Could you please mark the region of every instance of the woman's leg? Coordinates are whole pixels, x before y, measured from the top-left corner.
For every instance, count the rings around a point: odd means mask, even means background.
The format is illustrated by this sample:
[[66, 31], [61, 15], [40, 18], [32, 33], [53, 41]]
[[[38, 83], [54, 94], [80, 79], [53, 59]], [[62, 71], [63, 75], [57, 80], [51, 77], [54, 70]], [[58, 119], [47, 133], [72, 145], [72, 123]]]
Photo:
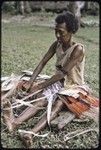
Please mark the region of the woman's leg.
[[[35, 127], [31, 129], [32, 132], [37, 133], [38, 132], [46, 126], [47, 122], [47, 114], [44, 114], [44, 115], [41, 119], [35, 126]], [[63, 105], [62, 101], [58, 99], [58, 101], [57, 99], [53, 107], [51, 115], [50, 120], [52, 120], [57, 116]], [[27, 147], [31, 147], [32, 143], [32, 135], [30, 134], [20, 133], [20, 137], [23, 141], [25, 145], [26, 144]]]

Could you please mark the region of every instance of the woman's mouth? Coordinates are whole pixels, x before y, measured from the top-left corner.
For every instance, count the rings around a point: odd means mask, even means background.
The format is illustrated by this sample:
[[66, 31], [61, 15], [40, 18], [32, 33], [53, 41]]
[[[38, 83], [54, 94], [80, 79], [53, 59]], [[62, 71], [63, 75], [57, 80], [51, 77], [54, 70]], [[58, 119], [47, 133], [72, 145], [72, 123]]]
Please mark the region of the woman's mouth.
[[58, 41], [60, 44], [62, 42], [59, 38]]

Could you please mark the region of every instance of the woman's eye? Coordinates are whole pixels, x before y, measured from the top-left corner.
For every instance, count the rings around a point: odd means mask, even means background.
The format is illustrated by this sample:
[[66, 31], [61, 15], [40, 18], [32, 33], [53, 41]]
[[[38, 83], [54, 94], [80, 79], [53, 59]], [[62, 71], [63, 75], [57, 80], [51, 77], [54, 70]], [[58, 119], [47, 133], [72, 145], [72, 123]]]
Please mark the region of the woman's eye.
[[61, 33], [61, 35], [66, 35], [63, 33]]
[[65, 36], [66, 34], [64, 32], [55, 30], [55, 34], [59, 34], [61, 36]]
[[61, 36], [65, 36], [65, 34], [63, 33], [61, 33]]

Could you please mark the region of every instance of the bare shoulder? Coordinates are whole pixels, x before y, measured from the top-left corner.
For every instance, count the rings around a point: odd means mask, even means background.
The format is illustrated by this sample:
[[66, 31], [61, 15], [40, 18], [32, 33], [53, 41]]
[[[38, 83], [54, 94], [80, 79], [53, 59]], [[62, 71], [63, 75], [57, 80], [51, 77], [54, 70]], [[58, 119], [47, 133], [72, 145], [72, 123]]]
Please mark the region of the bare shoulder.
[[77, 45], [74, 50], [79, 52], [82, 53], [83, 53], [83, 46], [81, 45]]
[[83, 47], [82, 45], [77, 45], [74, 49], [74, 51], [72, 53], [72, 57], [75, 58], [79, 58], [77, 57], [82, 58], [83, 58], [84, 54]]

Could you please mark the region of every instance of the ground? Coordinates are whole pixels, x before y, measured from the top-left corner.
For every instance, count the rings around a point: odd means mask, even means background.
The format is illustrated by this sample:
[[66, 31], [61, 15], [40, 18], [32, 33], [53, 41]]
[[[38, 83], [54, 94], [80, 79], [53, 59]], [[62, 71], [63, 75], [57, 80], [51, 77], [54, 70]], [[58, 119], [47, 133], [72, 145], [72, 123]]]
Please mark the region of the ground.
[[[51, 44], [55, 39], [54, 28], [53, 30], [54, 19], [56, 16], [56, 14], [47, 13], [49, 14], [37, 14], [30, 16], [25, 17], [19, 16], [11, 16], [3, 15], [2, 20], [2, 47], [1, 51], [2, 71], [1, 76], [9, 76], [12, 72], [16, 74], [20, 74], [22, 70], [26, 70], [28, 69], [33, 70], [37, 65], [48, 49]], [[96, 126], [92, 119], [87, 122], [72, 122], [65, 126], [65, 128], [61, 131], [57, 131], [57, 129], [52, 129], [51, 133], [45, 138], [35, 137], [33, 138], [34, 142], [33, 148], [68, 148], [94, 148], [98, 146], [98, 136], [96, 132], [92, 131], [74, 138], [66, 142], [64, 141], [64, 137], [68, 132], [78, 130], [76, 129], [95, 128]], [[94, 94], [97, 98], [99, 95], [99, 26], [91, 27], [80, 28], [78, 32], [74, 37], [74, 40], [81, 43], [85, 46], [86, 53], [85, 72], [85, 81], [90, 87], [93, 91]], [[1, 142], [3, 147], [10, 148], [23, 148], [24, 146], [19, 138], [17, 130], [14, 134], [10, 134], [3, 123], [1, 126]], [[55, 56], [47, 65], [44, 69], [42, 73], [49, 75], [53, 75], [55, 68], [54, 66], [55, 62]], [[27, 122], [23, 123], [20, 127], [20, 129], [25, 129], [32, 128], [37, 121], [40, 114], [36, 114], [35, 118], [31, 119]], [[82, 19], [86, 20], [97, 20], [98, 22], [98, 17], [88, 16]], [[39, 132], [42, 134], [48, 132], [47, 126], [43, 131]]]

